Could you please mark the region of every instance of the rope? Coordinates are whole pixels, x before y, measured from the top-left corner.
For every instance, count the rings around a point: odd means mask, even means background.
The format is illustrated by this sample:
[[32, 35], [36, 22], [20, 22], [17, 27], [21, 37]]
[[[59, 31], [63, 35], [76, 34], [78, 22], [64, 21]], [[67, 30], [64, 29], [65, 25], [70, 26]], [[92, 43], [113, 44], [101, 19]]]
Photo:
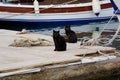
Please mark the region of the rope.
[[113, 15], [112, 15], [110, 19], [107, 23], [103, 28], [99, 34], [99, 36], [100, 36], [108, 25], [116, 14], [118, 10], [118, 8]]
[[55, 5], [51, 5], [50, 7], [42, 9], [40, 11], [44, 10], [55, 7], [56, 6], [58, 6], [68, 4], [78, 1], [76, 0], [71, 0], [73, 1], [69, 1], [61, 4]]
[[[97, 39], [96, 37], [94, 42], [94, 39], [91, 45], [92, 47], [95, 42], [96, 40], [98, 43], [98, 38], [100, 38], [101, 35], [105, 29], [111, 21], [116, 14], [118, 10], [119, 9], [117, 9], [114, 14], [115, 15], [112, 15], [110, 19], [107, 23], [103, 28], [99, 34], [98, 36], [99, 36]], [[112, 42], [116, 37], [118, 33], [116, 33], [114, 37], [113, 35], [113, 37], [110, 42], [109, 42], [106, 44], [104, 45], [107, 45], [111, 43], [112, 43]]]
[[[109, 42], [105, 44], [106, 46], [112, 43], [117, 36], [120, 30], [120, 23], [119, 26], [116, 32], [113, 37], [109, 40]], [[112, 19], [116, 14], [118, 10], [118, 8], [115, 12], [115, 13], [110, 19], [103, 29], [100, 33], [99, 36], [101, 35], [105, 28], [110, 22]]]
[[112, 38], [112, 40], [111, 38], [107, 44], [104, 45], [108, 45], [112, 43], [117, 36], [120, 31], [120, 23], [119, 26], [116, 32]]
[[[99, 50], [96, 51], [101, 55], [106, 56], [106, 57], [110, 55], [104, 53]], [[82, 55], [84, 56], [81, 57], [81, 59], [85, 58], [86, 55], [88, 55], [86, 53]], [[88, 48], [91, 50], [94, 50], [92, 49]], [[92, 56], [91, 55], [91, 57], [92, 57]]]
[[99, 50], [97, 50], [98, 53], [104, 56], [108, 56], [109, 55], [102, 52]]

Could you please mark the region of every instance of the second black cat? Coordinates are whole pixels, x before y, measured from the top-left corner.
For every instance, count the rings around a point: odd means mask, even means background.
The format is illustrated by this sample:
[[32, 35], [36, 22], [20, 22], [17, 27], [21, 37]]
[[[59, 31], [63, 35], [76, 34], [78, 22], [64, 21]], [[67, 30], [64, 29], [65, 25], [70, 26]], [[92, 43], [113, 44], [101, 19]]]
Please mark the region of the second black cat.
[[66, 26], [65, 27], [65, 32], [67, 36], [67, 42], [72, 43], [76, 43], [77, 41], [77, 37], [76, 33], [72, 30], [71, 29], [69, 25], [68, 25]]

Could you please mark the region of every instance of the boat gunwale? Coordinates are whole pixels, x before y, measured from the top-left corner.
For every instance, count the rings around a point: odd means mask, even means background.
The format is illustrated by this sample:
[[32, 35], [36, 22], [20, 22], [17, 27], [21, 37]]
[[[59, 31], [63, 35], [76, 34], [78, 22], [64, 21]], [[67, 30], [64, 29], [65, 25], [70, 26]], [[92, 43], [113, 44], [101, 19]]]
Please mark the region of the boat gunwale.
[[[52, 5], [54, 4], [46, 5], [39, 5], [39, 8], [68, 8], [75, 7], [79, 7], [92, 6], [92, 2], [88, 2], [86, 3], [72, 4], [62, 4]], [[34, 8], [34, 5], [30, 5], [20, 4], [16, 4], [4, 3], [0, 2], [0, 7], [10, 7], [23, 8]], [[100, 1], [101, 6], [103, 4], [107, 4], [111, 2], [106, 0], [104, 1]]]

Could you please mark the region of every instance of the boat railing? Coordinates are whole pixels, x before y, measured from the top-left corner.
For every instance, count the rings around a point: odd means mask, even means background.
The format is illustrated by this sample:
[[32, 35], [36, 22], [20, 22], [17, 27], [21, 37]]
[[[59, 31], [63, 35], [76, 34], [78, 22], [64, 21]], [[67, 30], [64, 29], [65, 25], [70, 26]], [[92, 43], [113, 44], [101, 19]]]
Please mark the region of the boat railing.
[[[70, 4], [70, 3], [77, 1], [77, 0], [71, 0], [71, 1], [65, 2], [61, 4], [57, 4], [58, 5], [50, 4], [50, 5], [39, 5], [39, 8], [69, 8], [69, 7], [83, 7], [83, 6], [91, 6], [92, 4], [90, 2], [83, 4], [82, 3], [78, 3], [78, 4]], [[0, 0], [0, 6], [4, 6], [4, 7], [26, 7], [26, 8], [33, 8], [34, 6], [33, 6], [33, 3], [31, 3], [31, 5], [30, 4], [28, 5], [27, 4], [17, 3], [17, 4], [13, 4], [13, 3], [6, 3], [5, 5], [2, 1], [2, 0]], [[103, 0], [100, 2], [101, 4], [109, 3], [111, 1], [105, 0], [103, 1]], [[68, 5], [69, 4], [69, 5]]]
[[[1, 3], [5, 3], [5, 4], [21, 4], [21, 5], [33, 5], [34, 0], [31, 0], [31, 1], [28, 0], [28, 1], [24, 0], [23, 1], [20, 0], [0, 0]], [[83, 3], [77, 1], [81, 1], [81, 0], [72, 0], [58, 4], [53, 4], [53, 5], [61, 5], [62, 4], [62, 5], [66, 5], [66, 4], [72, 5], [72, 4], [80, 4], [80, 3], [83, 4]], [[109, 3], [110, 1], [109, 0], [100, 0], [101, 4], [104, 4], [104, 3]], [[45, 4], [43, 3], [41, 4], [41, 2], [39, 2], [40, 5], [51, 5], [52, 3], [51, 4]], [[84, 2], [84, 3], [90, 3], [90, 1], [87, 2]], [[78, 3], [75, 3], [75, 2], [78, 2]], [[23, 1], [25, 1], [23, 2]], [[42, 1], [42, 0], [41, 0]], [[91, 1], [92, 1], [92, 0]], [[83, 5], [82, 6], [83, 6]]]

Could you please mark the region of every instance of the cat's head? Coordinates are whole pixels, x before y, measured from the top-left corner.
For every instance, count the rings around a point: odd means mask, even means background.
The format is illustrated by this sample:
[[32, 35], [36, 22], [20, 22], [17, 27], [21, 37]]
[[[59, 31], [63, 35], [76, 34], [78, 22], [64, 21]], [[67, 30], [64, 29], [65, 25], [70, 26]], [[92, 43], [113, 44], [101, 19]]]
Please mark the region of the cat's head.
[[66, 25], [65, 27], [65, 31], [70, 31], [71, 30], [70, 25]]
[[60, 35], [60, 31], [58, 30], [59, 31], [53, 30], [53, 36], [56, 37]]

